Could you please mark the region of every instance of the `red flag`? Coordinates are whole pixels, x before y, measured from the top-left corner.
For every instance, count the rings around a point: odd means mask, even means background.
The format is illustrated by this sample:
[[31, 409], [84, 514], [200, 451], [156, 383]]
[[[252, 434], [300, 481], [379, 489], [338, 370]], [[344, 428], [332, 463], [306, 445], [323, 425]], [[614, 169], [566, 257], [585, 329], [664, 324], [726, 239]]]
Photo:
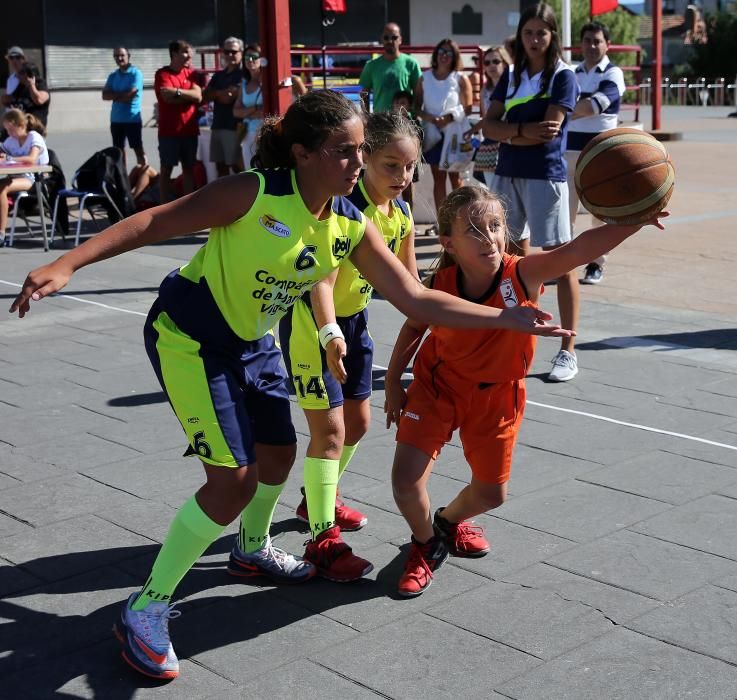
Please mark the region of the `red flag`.
[[593, 16], [607, 13], [615, 10], [618, 5], [618, 0], [590, 0], [590, 15]]
[[322, 12], [332, 12], [337, 14], [342, 13], [346, 13], [347, 9], [345, 0], [322, 0]]

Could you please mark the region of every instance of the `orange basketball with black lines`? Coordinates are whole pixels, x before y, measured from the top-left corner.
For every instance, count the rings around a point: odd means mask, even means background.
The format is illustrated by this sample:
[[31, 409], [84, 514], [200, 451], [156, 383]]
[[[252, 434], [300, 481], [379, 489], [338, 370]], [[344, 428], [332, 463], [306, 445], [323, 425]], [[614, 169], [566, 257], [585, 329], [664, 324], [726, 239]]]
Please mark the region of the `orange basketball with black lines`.
[[646, 132], [631, 128], [619, 128], [603, 132], [594, 137], [581, 152], [576, 165], [575, 185], [580, 201], [589, 212], [604, 222], [624, 224], [638, 224], [646, 222], [665, 208], [672, 194], [675, 182], [674, 167], [663, 144]]

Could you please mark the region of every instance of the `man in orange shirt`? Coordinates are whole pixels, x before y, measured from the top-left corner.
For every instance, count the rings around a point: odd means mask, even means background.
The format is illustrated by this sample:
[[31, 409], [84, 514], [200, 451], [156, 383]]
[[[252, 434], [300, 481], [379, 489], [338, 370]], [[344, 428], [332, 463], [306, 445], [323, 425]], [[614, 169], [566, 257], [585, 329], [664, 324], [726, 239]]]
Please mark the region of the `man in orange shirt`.
[[172, 192], [171, 174], [177, 164], [181, 163], [185, 195], [193, 191], [193, 170], [196, 160], [199, 131], [197, 105], [202, 101], [202, 92], [197, 72], [192, 69], [192, 46], [187, 42], [180, 39], [169, 43], [170, 64], [159, 69], [155, 75], [155, 89], [158, 105], [158, 132], [160, 163], [160, 187], [162, 203], [173, 199]]

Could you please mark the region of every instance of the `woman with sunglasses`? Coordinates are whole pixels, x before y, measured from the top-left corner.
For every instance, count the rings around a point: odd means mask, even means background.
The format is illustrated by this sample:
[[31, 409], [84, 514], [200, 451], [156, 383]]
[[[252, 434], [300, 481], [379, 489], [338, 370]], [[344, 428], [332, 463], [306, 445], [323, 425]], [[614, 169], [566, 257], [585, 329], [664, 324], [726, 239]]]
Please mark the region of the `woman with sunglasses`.
[[[424, 159], [431, 167], [433, 178], [433, 192], [435, 205], [437, 211], [447, 195], [446, 179], [449, 174], [452, 190], [460, 187], [460, 174], [439, 169], [444, 138], [443, 130], [453, 122], [463, 120], [472, 110], [472, 88], [470, 80], [460, 72], [463, 66], [458, 44], [450, 38], [442, 39], [436, 46], [431, 56], [431, 68], [423, 73], [415, 88], [415, 113], [422, 120], [425, 133]], [[428, 136], [433, 133], [437, 134], [440, 129], [440, 139], [428, 147]]]
[[261, 47], [257, 44], [248, 44], [245, 49], [243, 59], [243, 79], [234, 103], [233, 113], [235, 117], [242, 120], [242, 133], [241, 148], [243, 159], [244, 169], [249, 169], [251, 165], [251, 160], [255, 152], [256, 138], [264, 118], [263, 103], [261, 64]]
[[[497, 44], [488, 48], [483, 54], [483, 62], [485, 81], [480, 93], [481, 115], [485, 114], [491, 102], [491, 96], [506, 68], [513, 63], [505, 47]], [[464, 136], [470, 139], [473, 135], [482, 132], [483, 120], [481, 118]], [[491, 188], [492, 170], [482, 172], [487, 187]], [[498, 149], [498, 142], [491, 139], [485, 139], [481, 145], [487, 147], [494, 144]]]

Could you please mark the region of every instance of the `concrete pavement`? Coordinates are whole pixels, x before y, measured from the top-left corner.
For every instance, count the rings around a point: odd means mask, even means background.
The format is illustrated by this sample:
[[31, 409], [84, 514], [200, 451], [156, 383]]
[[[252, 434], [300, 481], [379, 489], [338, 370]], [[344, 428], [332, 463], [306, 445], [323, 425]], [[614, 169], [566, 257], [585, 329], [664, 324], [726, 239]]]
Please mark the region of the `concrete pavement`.
[[[490, 555], [480, 560], [450, 559], [423, 597], [401, 601], [393, 595], [410, 536], [391, 496], [392, 434], [383, 428], [382, 377], [401, 318], [385, 301], [373, 301], [370, 326], [377, 345], [373, 425], [340, 485], [347, 501], [369, 515], [367, 527], [345, 539], [376, 567], [368, 579], [346, 586], [319, 580], [291, 588], [233, 581], [224, 572], [234, 527], [214, 544], [177, 591], [182, 615], [169, 626], [182, 664], [181, 677], [166, 686], [139, 676], [124, 666], [109, 630], [122, 602], [144, 579], [175, 511], [202, 482], [199, 463], [181, 458], [185, 442], [145, 357], [140, 331], [162, 276], [190, 257], [205, 237], [194, 236], [137, 251], [80, 271], [64, 294], [35, 305], [26, 319], [0, 318], [0, 698], [344, 698], [668, 699], [737, 698], [737, 336], [736, 325], [737, 123], [710, 109], [666, 112], [665, 128], [683, 130], [685, 140], [667, 145], [677, 168], [677, 182], [667, 231], [644, 230], [612, 254], [604, 283], [582, 289], [578, 378], [561, 386], [543, 381], [558, 343], [541, 339], [528, 382], [528, 405], [505, 505], [477, 519], [493, 543]], [[27, 270], [53, 259], [35, 239], [0, 251], [0, 299], [7, 308]], [[307, 535], [294, 516], [301, 481], [299, 461], [277, 508], [273, 532], [280, 547], [300, 552]], [[444, 505], [470, 476], [456, 437], [439, 459], [430, 487], [435, 506]], [[417, 247], [422, 266], [434, 256], [436, 241], [420, 236]], [[295, 406], [301, 456], [307, 441], [306, 423]], [[546, 309], [556, 310], [553, 286], [544, 297]]]

